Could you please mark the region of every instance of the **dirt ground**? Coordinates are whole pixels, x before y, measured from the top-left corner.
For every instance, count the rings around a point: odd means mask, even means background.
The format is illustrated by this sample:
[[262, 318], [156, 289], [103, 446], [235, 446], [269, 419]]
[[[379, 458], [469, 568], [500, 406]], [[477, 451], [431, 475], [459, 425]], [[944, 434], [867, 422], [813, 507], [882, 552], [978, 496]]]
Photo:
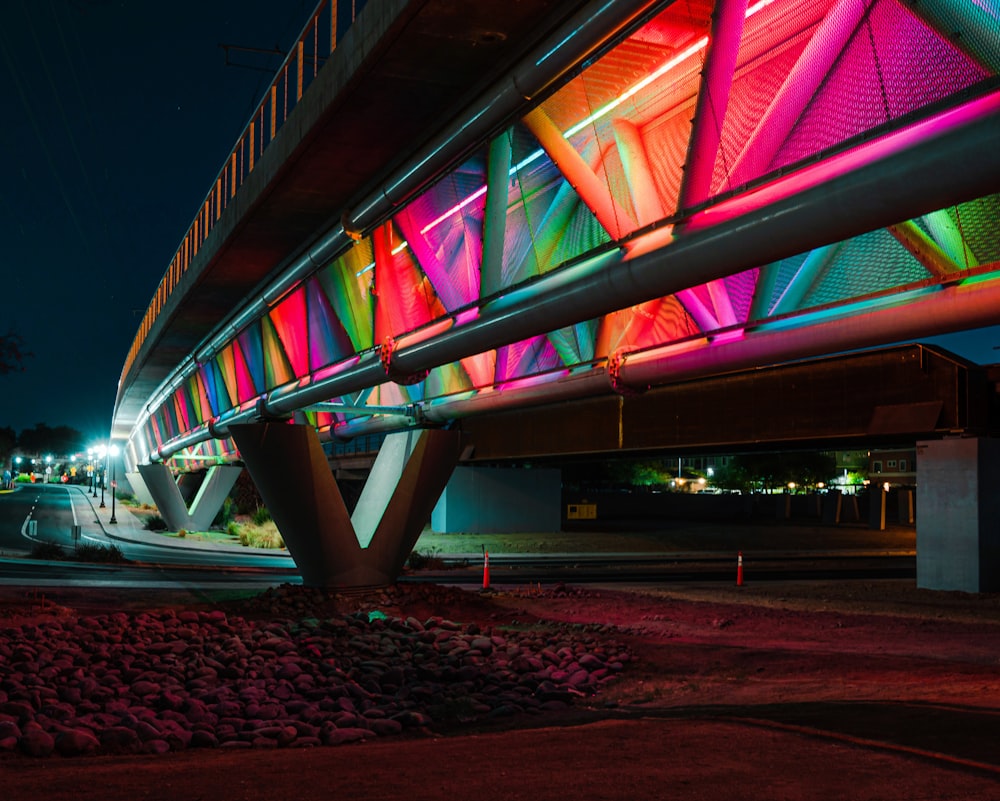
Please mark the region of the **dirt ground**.
[[[1000, 798], [1000, 596], [921, 592], [908, 581], [727, 586], [696, 584], [669, 587], [539, 588], [483, 594], [471, 590], [453, 609], [405, 610], [494, 626], [579, 624], [627, 643], [635, 656], [620, 679], [566, 711], [329, 748], [237, 751], [197, 750], [153, 756], [30, 759], [16, 754], [0, 759], [0, 794], [5, 799], [295, 799], [299, 798], [460, 799], [738, 799], [950, 799], [972, 801]], [[172, 592], [85, 590], [50, 590], [45, 609], [22, 589], [0, 590], [0, 625], [42, 614], [213, 605], [232, 607], [233, 599]]]

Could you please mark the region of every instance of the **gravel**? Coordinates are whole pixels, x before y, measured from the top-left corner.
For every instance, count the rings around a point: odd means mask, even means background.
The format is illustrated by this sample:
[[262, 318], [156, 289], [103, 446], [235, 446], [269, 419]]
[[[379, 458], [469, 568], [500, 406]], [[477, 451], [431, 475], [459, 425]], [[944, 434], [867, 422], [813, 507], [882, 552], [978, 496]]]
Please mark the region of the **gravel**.
[[342, 596], [291, 586], [270, 590], [236, 608], [190, 609], [60, 616], [0, 628], [0, 753], [22, 753], [34, 757], [141, 753], [156, 754], [193, 748], [292, 748], [328, 746], [375, 738], [424, 733], [453, 724], [562, 709], [597, 692], [621, 671], [631, 656], [608, 632], [573, 626], [484, 625], [409, 613], [409, 608], [453, 607], [457, 590], [422, 585], [361, 596]]

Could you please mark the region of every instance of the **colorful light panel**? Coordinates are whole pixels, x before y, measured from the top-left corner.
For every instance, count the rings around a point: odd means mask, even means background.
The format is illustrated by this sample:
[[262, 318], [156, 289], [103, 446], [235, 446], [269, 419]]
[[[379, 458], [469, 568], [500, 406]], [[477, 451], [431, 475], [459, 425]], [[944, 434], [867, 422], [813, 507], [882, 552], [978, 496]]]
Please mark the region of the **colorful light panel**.
[[[425, 326], [474, 317], [481, 300], [518, 286], [654, 224], [681, 240], [703, 204], [732, 195], [738, 198], [764, 182], [851, 150], [868, 140], [939, 112], [960, 97], [996, 91], [1000, 60], [1000, 4], [995, 0], [934, 0], [914, 5], [896, 0], [767, 0], [748, 6], [735, 43], [716, 45], [711, 2], [673, 3], [399, 211], [365, 239], [291, 291], [198, 370], [146, 421], [141, 435], [148, 451], [274, 389], [311, 376]], [[420, 383], [404, 386], [385, 381], [361, 399], [376, 406], [430, 401], [600, 361], [618, 353], [740, 333], [743, 326], [778, 316], [793, 326], [797, 312], [860, 299], [928, 281], [935, 273], [900, 242], [907, 232], [885, 230], [758, 268], [435, 368]], [[908, 235], [927, 237], [943, 254], [946, 273], [968, 270], [1000, 260], [1000, 196], [995, 195], [914, 219]], [[305, 410], [297, 416], [320, 428], [341, 425], [353, 415]], [[701, 77], [726, 62], [734, 65], [728, 73], [716, 70], [706, 98]], [[700, 186], [685, 173], [694, 166], [708, 170]], [[226, 444], [214, 446], [221, 459], [232, 452]], [[330, 399], [356, 406], [359, 398]]]

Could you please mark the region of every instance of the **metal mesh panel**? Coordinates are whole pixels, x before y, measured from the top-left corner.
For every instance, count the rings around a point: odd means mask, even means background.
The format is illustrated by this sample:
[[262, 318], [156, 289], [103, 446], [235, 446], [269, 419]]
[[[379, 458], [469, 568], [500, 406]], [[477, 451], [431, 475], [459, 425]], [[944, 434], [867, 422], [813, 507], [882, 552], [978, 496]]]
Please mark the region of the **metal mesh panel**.
[[771, 296], [766, 306], [768, 313], [773, 309], [777, 301], [786, 290], [800, 269], [808, 254], [807, 253], [784, 259], [769, 266], [769, 269], [778, 270]]
[[808, 40], [807, 35], [803, 33], [796, 37], [779, 53], [758, 62], [736, 76], [731, 93], [714, 173], [712, 186], [715, 193], [726, 191], [740, 185], [751, 177], [748, 169], [734, 170], [744, 149], [753, 138], [756, 130], [767, 109], [799, 57]]
[[985, 264], [1000, 261], [1000, 195], [996, 194], [957, 206], [949, 211], [970, 250], [974, 253], [980, 264]]
[[1000, 73], [1000, 5], [994, 0], [923, 0], [912, 4], [912, 11], [923, 19], [946, 39], [954, 43], [992, 74]]
[[726, 278], [724, 282], [737, 319], [742, 321], [748, 318], [749, 310], [757, 280], [758, 270], [749, 270]]
[[[481, 150], [418, 198], [395, 217], [422, 271], [426, 274], [446, 308], [453, 310], [478, 299], [481, 244], [486, 193], [485, 150]], [[476, 247], [468, 247], [469, 243], [476, 243]]]
[[928, 277], [927, 271], [886, 230], [880, 230], [846, 241], [835, 258], [805, 297], [803, 307], [810, 307], [845, 300], [922, 280]]
[[[546, 155], [541, 154], [526, 166], [518, 170], [513, 182], [507, 222], [507, 238], [514, 240], [505, 247], [504, 282], [517, 281], [548, 271], [609, 241], [610, 237], [597, 222], [566, 179]], [[531, 135], [519, 128], [519, 135], [515, 137], [514, 162], [521, 163], [538, 151], [538, 144]]]
[[576, 208], [556, 246], [552, 251], [550, 267], [562, 264], [594, 249], [610, 240], [609, 236], [590, 212], [582, 203], [577, 203]]
[[896, 118], [969, 87], [989, 76], [989, 72], [978, 64], [952, 42], [943, 38], [907, 10], [893, 2], [884, 2], [875, 7], [871, 16], [871, 25], [876, 34], [875, 38], [882, 73], [885, 79], [887, 100], [892, 118]]
[[653, 179], [665, 208], [672, 211], [677, 207], [680, 187], [690, 134], [695, 99], [691, 98], [685, 105], [677, 109], [676, 113], [659, 119], [644, 128], [644, 140], [652, 172]]
[[888, 121], [884, 87], [878, 73], [878, 64], [867, 34], [854, 36], [841, 55], [835, 68], [828, 76], [787, 140], [770, 165], [771, 170], [781, 167], [832, 147], [859, 133]]
[[856, 30], [790, 135], [770, 165], [771, 169], [777, 169], [837, 145], [877, 126], [889, 122], [967, 87], [986, 77], [985, 71], [893, 0], [879, 0]]
[[[708, 32], [711, 3], [700, 0], [672, 4], [548, 99], [541, 108], [557, 128], [568, 133], [569, 141], [595, 173], [614, 205], [618, 234], [625, 234], [674, 211], [690, 126], [690, 106], [697, 91], [701, 59], [698, 43]], [[637, 133], [632, 141], [616, 137], [616, 125], [622, 122]], [[650, 191], [644, 181], [629, 180], [637, 171], [648, 175], [654, 188]], [[680, 107], [687, 107], [684, 121], [678, 113]], [[643, 192], [641, 205], [635, 193]]]
[[780, 110], [768, 111], [792, 72], [829, 5], [825, 0], [812, 0], [808, 2], [775, 3], [745, 22], [729, 99], [712, 185], [717, 193], [740, 185], [763, 173], [773, 154], [784, 140], [784, 132], [774, 130], [772, 117], [780, 116]]
[[588, 158], [588, 162], [597, 165], [595, 172], [603, 184], [607, 186], [621, 214], [615, 216], [621, 231], [630, 231], [638, 227], [639, 222], [632, 198], [632, 188], [628, 179], [619, 148], [615, 146], [615, 140], [613, 136], [609, 147], [606, 142], [601, 155], [597, 155], [592, 159]]

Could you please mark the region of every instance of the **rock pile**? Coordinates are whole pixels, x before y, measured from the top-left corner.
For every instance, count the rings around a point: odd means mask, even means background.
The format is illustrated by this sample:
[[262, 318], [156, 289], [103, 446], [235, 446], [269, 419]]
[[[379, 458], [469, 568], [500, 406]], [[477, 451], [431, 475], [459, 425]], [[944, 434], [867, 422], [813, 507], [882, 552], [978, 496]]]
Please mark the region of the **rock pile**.
[[[270, 591], [250, 612], [269, 613], [260, 620], [215, 609], [67, 617], [0, 629], [0, 753], [19, 751], [32, 756], [162, 752], [199, 747], [245, 748], [321, 746], [428, 729], [435, 725], [566, 707], [576, 697], [592, 695], [622, 668], [628, 652], [602, 633], [565, 627], [516, 629], [455, 622], [436, 615], [423, 618], [361, 607], [327, 616], [328, 608], [309, 604], [309, 590]], [[298, 614], [274, 617], [275, 610]]]

